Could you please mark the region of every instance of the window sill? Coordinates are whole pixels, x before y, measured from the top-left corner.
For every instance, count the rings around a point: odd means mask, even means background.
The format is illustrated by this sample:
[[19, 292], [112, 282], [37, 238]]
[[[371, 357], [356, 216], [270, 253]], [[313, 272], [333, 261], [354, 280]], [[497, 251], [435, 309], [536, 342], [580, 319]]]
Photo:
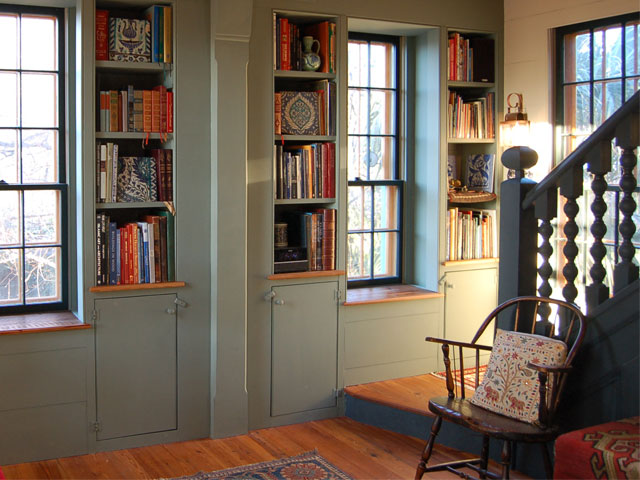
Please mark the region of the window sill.
[[0, 317], [0, 335], [46, 332], [66, 330], [86, 329], [92, 326], [82, 322], [71, 312], [65, 310], [60, 312], [54, 312], [30, 314], [12, 315]]
[[397, 285], [390, 285], [362, 288], [356, 288], [347, 290], [347, 298], [343, 305], [346, 306], [361, 305], [402, 301], [418, 300], [443, 297], [444, 294], [427, 290], [413, 285], [406, 285], [401, 284]]

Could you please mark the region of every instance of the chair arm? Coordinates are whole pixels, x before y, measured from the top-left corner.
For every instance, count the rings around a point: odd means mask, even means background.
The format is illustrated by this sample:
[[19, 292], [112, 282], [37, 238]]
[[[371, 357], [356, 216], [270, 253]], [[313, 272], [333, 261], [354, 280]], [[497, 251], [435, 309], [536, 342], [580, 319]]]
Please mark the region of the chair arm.
[[491, 351], [492, 347], [490, 346], [475, 344], [464, 342], [454, 341], [446, 339], [439, 338], [433, 337], [426, 337], [425, 341], [442, 344], [447, 344], [453, 346], [468, 348], [472, 348], [478, 350], [482, 350]]
[[528, 362], [528, 367], [538, 371], [538, 372], [547, 374], [552, 373], [568, 373], [573, 368], [570, 366], [564, 367], [558, 366], [554, 366], [539, 364], [532, 362]]
[[[543, 426], [547, 426], [551, 424], [556, 408], [559, 392], [558, 392], [560, 385], [558, 374], [562, 374], [567, 373], [572, 370], [570, 366], [553, 366], [528, 362], [527, 366], [532, 369], [538, 371], [539, 385], [539, 414], [537, 423]], [[551, 386], [546, 384], [551, 377]], [[550, 397], [547, 397], [549, 391], [550, 387]]]

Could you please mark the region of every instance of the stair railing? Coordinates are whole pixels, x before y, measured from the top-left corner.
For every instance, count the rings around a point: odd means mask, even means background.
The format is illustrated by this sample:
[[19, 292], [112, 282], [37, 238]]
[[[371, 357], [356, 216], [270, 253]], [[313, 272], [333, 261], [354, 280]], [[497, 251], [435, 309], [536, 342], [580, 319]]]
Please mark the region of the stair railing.
[[[537, 153], [526, 147], [512, 147], [503, 153], [502, 163], [516, 172], [516, 177], [502, 183], [501, 197], [499, 302], [520, 295], [538, 294], [549, 298], [552, 292], [551, 279], [554, 273], [550, 260], [553, 253], [551, 239], [554, 233], [553, 221], [557, 216], [558, 196], [564, 199], [563, 211], [566, 217], [563, 229], [566, 241], [561, 253], [564, 264], [562, 274], [566, 281], [561, 292], [566, 301], [575, 302], [578, 292], [575, 281], [579, 272], [576, 262], [578, 246], [575, 240], [580, 231], [575, 219], [579, 213], [579, 200], [583, 193], [584, 164], [592, 175], [591, 187], [593, 198], [590, 208], [594, 218], [589, 228], [594, 240], [589, 249], [593, 262], [589, 272], [592, 282], [586, 287], [585, 296], [588, 312], [639, 278], [638, 266], [634, 262], [635, 248], [631, 240], [638, 226], [633, 216], [636, 211], [636, 203], [632, 195], [637, 189], [636, 149], [640, 143], [639, 91], [633, 96], [545, 177], [538, 184], [524, 177], [524, 171], [537, 163]], [[607, 209], [604, 195], [608, 187], [605, 176], [613, 168], [612, 141], [621, 149], [620, 166], [619, 236], [618, 261], [613, 270], [613, 293], [605, 283], [606, 270], [603, 261], [607, 251], [603, 240], [607, 232], [604, 220]], [[541, 259], [538, 266], [538, 253]]]

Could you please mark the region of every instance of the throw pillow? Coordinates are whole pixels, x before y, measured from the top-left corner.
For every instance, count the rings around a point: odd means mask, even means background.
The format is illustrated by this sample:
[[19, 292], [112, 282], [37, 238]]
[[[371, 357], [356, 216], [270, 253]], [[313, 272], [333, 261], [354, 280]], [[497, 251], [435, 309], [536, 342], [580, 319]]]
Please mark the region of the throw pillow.
[[508, 331], [497, 329], [493, 347], [486, 372], [480, 385], [470, 400], [474, 404], [494, 412], [526, 422], [533, 423], [538, 420], [539, 404], [539, 383], [537, 371], [533, 370], [526, 365], [530, 362], [539, 363], [552, 366], [560, 366], [566, 358], [567, 347], [564, 342], [539, 335]]

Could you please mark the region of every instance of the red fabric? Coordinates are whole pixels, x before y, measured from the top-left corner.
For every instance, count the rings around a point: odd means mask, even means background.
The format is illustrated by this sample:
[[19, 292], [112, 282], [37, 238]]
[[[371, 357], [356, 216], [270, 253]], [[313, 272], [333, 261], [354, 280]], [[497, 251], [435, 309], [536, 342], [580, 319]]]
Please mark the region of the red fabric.
[[640, 417], [633, 417], [627, 419], [589, 427], [564, 434], [558, 437], [555, 444], [555, 456], [554, 479], [615, 479], [640, 478]]
[[2, 472], [2, 470], [0, 467], [0, 480], [5, 480], [5, 478]]

